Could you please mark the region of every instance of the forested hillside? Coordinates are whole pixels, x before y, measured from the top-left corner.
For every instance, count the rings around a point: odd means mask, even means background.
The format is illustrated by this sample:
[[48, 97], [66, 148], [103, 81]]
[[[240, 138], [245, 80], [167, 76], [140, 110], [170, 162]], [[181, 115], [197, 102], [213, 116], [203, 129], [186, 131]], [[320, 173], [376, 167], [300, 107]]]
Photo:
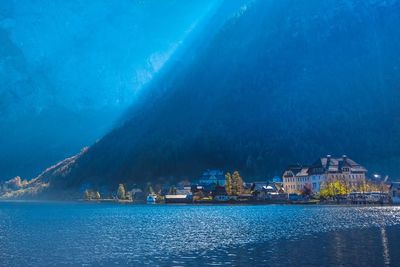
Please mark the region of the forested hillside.
[[194, 178], [207, 168], [239, 169], [245, 177], [259, 178], [277, 174], [287, 165], [295, 162], [308, 163], [325, 154], [347, 154], [370, 170], [396, 175], [400, 173], [400, 33], [400, 1], [325, 1], [313, 0], [307, 1], [283, 0], [279, 1], [255, 1], [241, 7], [237, 12], [213, 37], [210, 42], [194, 45], [197, 50], [189, 64], [178, 63], [148, 88], [150, 93], [143, 96], [142, 104], [133, 108], [125, 124], [111, 132], [90, 148], [76, 163], [73, 169], [59, 186], [76, 187], [87, 182], [100, 185], [115, 185], [121, 182], [144, 184], [148, 181], [164, 181], [170, 179]]

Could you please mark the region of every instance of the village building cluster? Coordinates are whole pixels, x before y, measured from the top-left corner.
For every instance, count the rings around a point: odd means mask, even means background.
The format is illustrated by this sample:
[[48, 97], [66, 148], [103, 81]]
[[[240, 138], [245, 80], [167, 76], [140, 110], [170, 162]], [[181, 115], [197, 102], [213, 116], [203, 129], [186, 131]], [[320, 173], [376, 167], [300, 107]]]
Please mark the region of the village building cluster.
[[[231, 174], [218, 169], [208, 169], [203, 172], [199, 179], [187, 185], [179, 184], [174, 188], [172, 195], [170, 190], [165, 194], [161, 193], [166, 203], [187, 203], [191, 202], [200, 203], [207, 203], [214, 202], [218, 203], [225, 202], [242, 202], [260, 200], [268, 201], [267, 200], [282, 198], [281, 199], [287, 198], [286, 197], [281, 179], [278, 177], [261, 182], [256, 182], [248, 183], [244, 182], [240, 176], [239, 172], [236, 171]], [[146, 201], [155, 201], [151, 195]]]
[[[367, 169], [347, 156], [335, 157], [328, 155], [320, 158], [310, 165], [292, 165], [286, 168], [281, 175], [261, 181], [245, 182], [238, 171], [230, 172], [218, 169], [209, 169], [204, 171], [199, 178], [191, 182], [187, 181], [172, 185], [168, 184], [158, 187], [154, 190], [151, 186], [144, 190], [137, 188], [125, 192], [124, 186], [120, 183], [117, 193], [111, 198], [121, 202], [144, 201], [148, 203], [307, 203], [316, 203], [321, 200], [357, 204], [378, 203], [383, 204], [391, 202], [400, 204], [400, 183], [388, 184], [387, 179], [383, 180], [372, 181], [367, 178]], [[101, 199], [100, 194], [96, 192], [91, 193], [85, 190], [85, 199], [92, 199], [97, 200]]]

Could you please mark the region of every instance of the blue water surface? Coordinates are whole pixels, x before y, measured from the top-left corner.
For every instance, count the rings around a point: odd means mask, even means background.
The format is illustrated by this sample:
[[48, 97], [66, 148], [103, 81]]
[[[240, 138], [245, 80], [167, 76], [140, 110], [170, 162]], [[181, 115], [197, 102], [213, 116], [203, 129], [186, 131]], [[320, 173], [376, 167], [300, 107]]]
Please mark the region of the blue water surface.
[[362, 207], [278, 205], [233, 206], [229, 205], [129, 205], [82, 203], [23, 202], [0, 202], [0, 266], [142, 266], [146, 264], [158, 266], [203, 266], [207, 265], [246, 266], [291, 266], [400, 266], [400, 207]]

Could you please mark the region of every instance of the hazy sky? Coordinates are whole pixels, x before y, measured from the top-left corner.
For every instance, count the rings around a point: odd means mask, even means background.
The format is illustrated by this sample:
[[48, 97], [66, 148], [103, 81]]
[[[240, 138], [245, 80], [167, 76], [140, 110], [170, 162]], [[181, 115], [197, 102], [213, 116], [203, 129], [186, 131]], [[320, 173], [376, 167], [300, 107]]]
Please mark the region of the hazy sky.
[[132, 102], [136, 92], [149, 82], [173, 55], [184, 48], [188, 37], [194, 34], [207, 20], [220, 4], [220, 0], [202, 1], [172, 0], [168, 1], [120, 0], [116, 1], [98, 0], [93, 1], [71, 0], [45, 0], [41, 1], [27, 0], [18, 1], [2, 0], [0, 7], [0, 180], [16, 175], [30, 176], [64, 157], [79, 151], [80, 147], [91, 144], [111, 127], [113, 123]]
[[[42, 86], [52, 88], [33, 88], [27, 92], [33, 91], [37, 94], [44, 90], [46, 101], [34, 103], [40, 107], [47, 104], [48, 97], [57, 104], [78, 108], [97, 107], [105, 105], [125, 105], [131, 101], [134, 92], [151, 79], [175, 51], [215, 5], [215, 1], [89, 1], [55, 1], [18, 1], [2, 2], [2, 8], [0, 24], [1, 30], [5, 31], [15, 50], [20, 50], [24, 63], [25, 71], [16, 69], [11, 78], [16, 82], [25, 79], [27, 74], [32, 80], [47, 79]], [[0, 59], [4, 72], [14, 67], [7, 65], [7, 52]], [[2, 86], [0, 90], [13, 90], [12, 86], [7, 88]], [[41, 77], [34, 76], [33, 72], [41, 72]]]

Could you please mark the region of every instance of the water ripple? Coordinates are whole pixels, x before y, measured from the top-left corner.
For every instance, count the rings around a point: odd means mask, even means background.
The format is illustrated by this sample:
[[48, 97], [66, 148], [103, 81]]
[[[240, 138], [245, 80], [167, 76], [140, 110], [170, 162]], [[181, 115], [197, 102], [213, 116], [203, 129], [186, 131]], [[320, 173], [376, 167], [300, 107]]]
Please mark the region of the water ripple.
[[[376, 227], [386, 227], [400, 224], [400, 207], [348, 207], [326, 206], [201, 206], [179, 205], [101, 205], [64, 203], [0, 203], [0, 255], [2, 259], [1, 265], [54, 265], [58, 266], [73, 265], [135, 265], [160, 263], [169, 260], [172, 255], [182, 255], [173, 261], [171, 265], [181, 265], [198, 257], [211, 257], [219, 251], [232, 247], [245, 250], [251, 260], [254, 252], [249, 244], [287, 240], [301, 240], [308, 236], [312, 237], [325, 232]], [[238, 258], [237, 254], [227, 251], [224, 259], [215, 258], [207, 262], [217, 265], [225, 265], [230, 262], [229, 258]]]

